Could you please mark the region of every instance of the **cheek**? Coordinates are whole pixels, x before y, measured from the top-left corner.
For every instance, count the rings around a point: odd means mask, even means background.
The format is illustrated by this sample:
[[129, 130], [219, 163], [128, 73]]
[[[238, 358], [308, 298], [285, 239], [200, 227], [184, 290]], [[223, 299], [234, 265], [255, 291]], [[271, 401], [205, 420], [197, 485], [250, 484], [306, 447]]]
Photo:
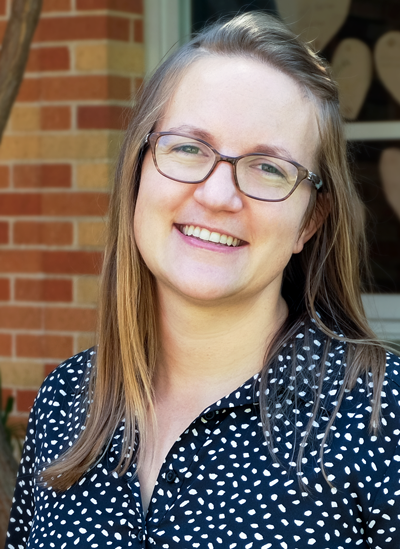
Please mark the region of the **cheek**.
[[292, 196], [293, 200], [285, 201], [281, 203], [270, 203], [267, 210], [263, 212], [263, 216], [257, 216], [259, 222], [254, 226], [263, 227], [263, 234], [265, 235], [264, 244], [267, 248], [270, 245], [274, 248], [275, 256], [278, 261], [288, 261], [293, 253], [297, 253], [301, 251], [303, 230], [302, 229], [304, 216], [306, 212], [310, 197], [310, 193], [299, 193], [299, 197]]
[[133, 229], [135, 242], [138, 250], [147, 265], [147, 255], [146, 251], [149, 247], [147, 240], [149, 236], [149, 231], [146, 225], [146, 217], [143, 212], [146, 210], [145, 201], [143, 197], [143, 193], [139, 190], [135, 211], [133, 223]]
[[157, 193], [154, 192], [154, 180], [156, 175], [152, 173], [152, 161], [151, 156], [147, 154], [143, 163], [139, 187], [138, 195], [136, 203], [133, 224], [134, 235], [136, 244], [143, 258], [146, 260], [147, 251], [151, 246], [151, 241], [154, 240], [151, 233], [154, 231], [157, 218], [155, 214], [157, 210]]

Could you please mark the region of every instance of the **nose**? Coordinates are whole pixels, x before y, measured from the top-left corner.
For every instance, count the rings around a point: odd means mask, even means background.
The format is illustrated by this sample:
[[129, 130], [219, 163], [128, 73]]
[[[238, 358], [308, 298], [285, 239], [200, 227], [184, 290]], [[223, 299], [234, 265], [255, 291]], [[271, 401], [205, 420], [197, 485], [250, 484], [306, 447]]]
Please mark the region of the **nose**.
[[215, 167], [213, 171], [205, 181], [195, 186], [194, 196], [196, 200], [206, 208], [217, 211], [220, 210], [235, 212], [240, 211], [243, 207], [242, 195], [236, 185], [233, 172], [234, 168], [228, 161], [220, 161]]

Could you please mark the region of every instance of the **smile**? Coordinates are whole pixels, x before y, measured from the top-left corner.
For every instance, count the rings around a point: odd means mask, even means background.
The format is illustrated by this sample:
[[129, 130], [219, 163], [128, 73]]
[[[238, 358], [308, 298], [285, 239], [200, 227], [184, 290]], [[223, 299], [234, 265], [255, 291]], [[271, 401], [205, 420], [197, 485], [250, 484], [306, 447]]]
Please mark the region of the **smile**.
[[237, 238], [230, 235], [223, 234], [203, 228], [198, 226], [190, 225], [180, 225], [178, 227], [181, 233], [185, 235], [214, 243], [219, 244], [226, 246], [237, 247], [245, 243], [243, 241]]

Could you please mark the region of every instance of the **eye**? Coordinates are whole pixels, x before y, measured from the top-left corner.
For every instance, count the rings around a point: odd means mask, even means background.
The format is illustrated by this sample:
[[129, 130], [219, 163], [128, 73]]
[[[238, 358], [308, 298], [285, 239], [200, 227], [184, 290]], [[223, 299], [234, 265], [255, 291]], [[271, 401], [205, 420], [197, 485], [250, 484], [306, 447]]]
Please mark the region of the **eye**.
[[182, 145], [178, 146], [173, 149], [174, 152], [182, 152], [186, 154], [195, 155], [196, 155], [202, 152], [201, 151], [199, 147], [194, 145], [188, 145]]
[[263, 163], [259, 165], [261, 170], [270, 174], [273, 174], [281, 177], [285, 177], [283, 173], [275, 166], [271, 164]]

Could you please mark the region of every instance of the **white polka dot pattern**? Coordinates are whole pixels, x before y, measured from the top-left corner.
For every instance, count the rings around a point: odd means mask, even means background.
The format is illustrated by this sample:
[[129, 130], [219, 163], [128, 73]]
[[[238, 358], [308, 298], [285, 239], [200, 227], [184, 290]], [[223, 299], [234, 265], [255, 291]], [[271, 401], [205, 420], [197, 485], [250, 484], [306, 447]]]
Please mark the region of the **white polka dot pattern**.
[[[324, 452], [324, 465], [331, 487], [322, 476], [318, 445], [322, 437], [343, 376], [343, 344], [335, 342], [329, 354], [323, 396], [323, 413], [314, 426], [303, 459], [301, 486], [294, 464], [301, 431], [308, 421], [309, 407], [305, 397], [275, 424], [276, 452], [279, 462], [272, 461], [263, 437], [258, 401], [259, 376], [254, 377], [231, 394], [212, 405], [193, 422], [172, 447], [161, 469], [147, 515], [143, 515], [139, 488], [134, 464], [123, 478], [111, 472], [118, 461], [124, 429], [121, 423], [109, 446], [96, 465], [75, 485], [62, 494], [36, 484], [33, 471], [58, 456], [79, 435], [84, 419], [80, 387], [95, 354], [93, 350], [79, 354], [58, 367], [46, 380], [40, 390], [30, 417], [28, 431], [18, 477], [6, 546], [7, 549], [44, 548], [70, 549], [74, 547], [123, 549], [128, 548], [273, 549], [351, 549], [360, 548], [389, 549], [400, 547], [400, 397], [400, 359], [388, 353], [386, 377], [383, 390], [381, 427], [377, 437], [369, 434], [370, 386], [360, 379], [353, 390], [346, 393]], [[314, 337], [313, 360], [318, 363], [321, 343]], [[308, 370], [300, 354], [298, 369]], [[292, 359], [280, 357], [282, 364]]]

